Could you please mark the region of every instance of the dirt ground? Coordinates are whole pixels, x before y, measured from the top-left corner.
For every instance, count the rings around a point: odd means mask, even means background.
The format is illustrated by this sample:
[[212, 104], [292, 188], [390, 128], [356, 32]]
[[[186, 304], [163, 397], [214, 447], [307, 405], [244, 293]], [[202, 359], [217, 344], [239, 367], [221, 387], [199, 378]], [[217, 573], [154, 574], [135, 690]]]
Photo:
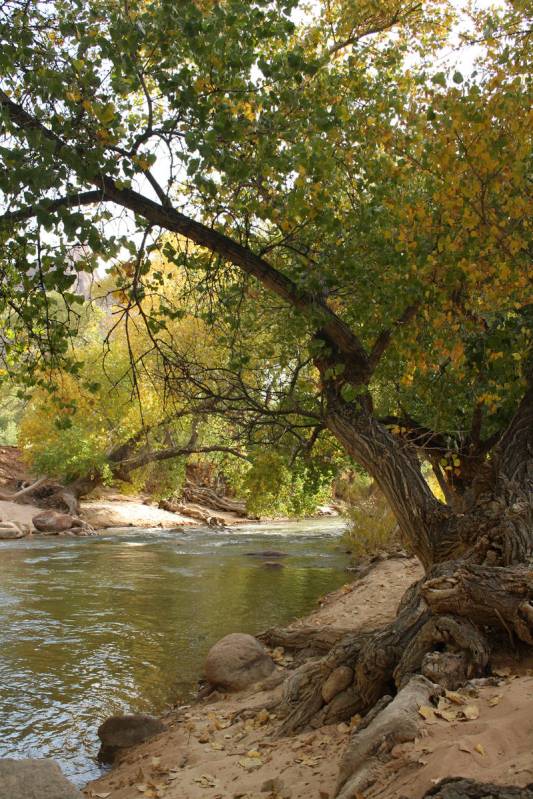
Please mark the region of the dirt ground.
[[[109, 774], [87, 786], [84, 795], [90, 799], [262, 799], [286, 797], [293, 799], [333, 799], [339, 761], [352, 732], [348, 724], [330, 726], [282, 739], [274, 737], [278, 723], [273, 706], [281, 687], [269, 690], [254, 690], [236, 695], [217, 695], [194, 705], [173, 710], [164, 719], [169, 729], [150, 742], [130, 750]], [[418, 799], [442, 777], [461, 776], [521, 786], [533, 781], [533, 671], [507, 660], [495, 676], [480, 683], [465, 700], [474, 709], [469, 720], [438, 718], [421, 719], [420, 737], [414, 742], [394, 748], [391, 759], [385, 763], [382, 778], [359, 799]], [[330, 625], [342, 627], [371, 628], [393, 618], [398, 602], [406, 587], [422, 575], [416, 560], [396, 559], [380, 562], [368, 576], [326, 597], [317, 611], [294, 625]]]

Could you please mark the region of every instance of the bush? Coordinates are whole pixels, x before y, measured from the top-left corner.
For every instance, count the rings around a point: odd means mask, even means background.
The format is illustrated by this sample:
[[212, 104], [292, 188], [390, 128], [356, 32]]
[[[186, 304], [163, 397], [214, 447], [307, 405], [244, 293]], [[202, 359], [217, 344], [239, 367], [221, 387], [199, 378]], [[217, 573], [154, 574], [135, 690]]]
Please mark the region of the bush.
[[318, 506], [330, 501], [333, 474], [332, 470], [313, 463], [298, 462], [291, 465], [287, 458], [277, 453], [266, 451], [254, 456], [251, 467], [244, 471], [235, 472], [231, 477], [232, 486], [237, 496], [245, 498], [247, 511], [251, 515], [261, 517], [285, 517], [300, 518], [314, 514]]
[[367, 482], [361, 480], [354, 483], [350, 489], [344, 494], [348, 504], [345, 513], [348, 522], [348, 527], [343, 535], [342, 542], [348, 549], [355, 560], [371, 557], [381, 552], [395, 550], [400, 544], [399, 532], [395, 518], [383, 494]]

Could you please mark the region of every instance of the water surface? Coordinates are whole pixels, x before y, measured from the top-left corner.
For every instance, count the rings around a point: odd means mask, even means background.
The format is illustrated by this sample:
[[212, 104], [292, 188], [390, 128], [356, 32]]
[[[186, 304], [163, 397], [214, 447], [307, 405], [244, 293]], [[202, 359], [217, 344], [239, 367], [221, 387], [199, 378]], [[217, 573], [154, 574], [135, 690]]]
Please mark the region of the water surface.
[[[99, 773], [94, 758], [98, 749], [96, 727], [112, 712], [157, 712], [192, 695], [208, 648], [223, 635], [236, 631], [255, 633], [308, 612], [319, 596], [346, 582], [346, 557], [337, 546], [341, 525], [336, 519], [246, 527], [226, 532], [200, 531], [130, 531], [86, 539], [58, 538], [0, 543], [0, 757], [53, 757], [76, 784], [83, 784]], [[273, 569], [246, 553], [275, 549], [287, 553], [282, 568]]]

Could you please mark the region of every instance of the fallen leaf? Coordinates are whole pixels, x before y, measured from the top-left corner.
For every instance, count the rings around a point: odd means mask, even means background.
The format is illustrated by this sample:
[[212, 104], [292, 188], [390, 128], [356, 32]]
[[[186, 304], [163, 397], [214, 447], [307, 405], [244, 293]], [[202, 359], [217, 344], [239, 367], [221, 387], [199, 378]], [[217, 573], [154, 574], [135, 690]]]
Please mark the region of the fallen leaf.
[[260, 725], [266, 724], [269, 720], [270, 719], [270, 715], [268, 711], [264, 708], [263, 709], [259, 711], [255, 718], [256, 723]]
[[251, 758], [259, 758], [261, 757], [261, 753], [259, 751], [255, 750], [251, 750], [246, 753], [246, 757]]
[[214, 741], [212, 742], [211, 743], [211, 749], [217, 751], [224, 750], [224, 746], [223, 744], [219, 742]]
[[474, 750], [480, 754], [481, 756], [485, 756], [485, 750], [482, 744], [480, 743], [479, 743], [475, 745]]
[[450, 700], [453, 704], [462, 705], [466, 704], [466, 698], [458, 692], [446, 690], [445, 695], [446, 693], [446, 698]]
[[203, 787], [216, 787], [216, 781], [212, 775], [206, 774], [192, 780], [196, 783], [199, 784]]
[[435, 716], [434, 709], [431, 707], [426, 705], [422, 705], [418, 711], [421, 716], [428, 721], [435, 720]]
[[261, 760], [257, 758], [243, 757], [238, 760], [238, 765], [247, 770], [251, 770], [259, 768], [264, 764]]
[[435, 714], [440, 717], [449, 722], [457, 720], [458, 712], [449, 707], [444, 707], [442, 708], [438, 708], [435, 710]]
[[159, 767], [161, 762], [161, 758], [159, 757], [152, 757], [151, 760], [151, 766], [155, 767]]
[[476, 720], [479, 716], [479, 706], [471, 704], [463, 707], [462, 709], [462, 713], [467, 720]]
[[490, 699], [489, 700], [488, 704], [492, 707], [498, 705], [502, 697], [501, 695], [496, 695]]

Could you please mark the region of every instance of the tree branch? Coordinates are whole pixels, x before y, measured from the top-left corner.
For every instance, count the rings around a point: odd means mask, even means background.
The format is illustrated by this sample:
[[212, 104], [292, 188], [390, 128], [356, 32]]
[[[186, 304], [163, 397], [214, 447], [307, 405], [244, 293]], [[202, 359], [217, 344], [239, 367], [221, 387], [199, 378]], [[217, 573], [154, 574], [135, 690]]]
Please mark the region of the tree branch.
[[[128, 188], [119, 189], [112, 178], [96, 171], [92, 176], [83, 176], [100, 190], [99, 199], [109, 200], [143, 217], [150, 223], [180, 234], [197, 244], [217, 254], [260, 282], [263, 286], [319, 324], [323, 332], [345, 359], [351, 363], [354, 372], [362, 383], [370, 377], [368, 356], [361, 342], [345, 322], [340, 319], [322, 298], [301, 288], [289, 278], [251, 250], [223, 234], [193, 219], [166, 205], [161, 205]], [[0, 90], [0, 106], [18, 128], [22, 130], [30, 129], [39, 131], [42, 136], [55, 144], [57, 156], [76, 155], [76, 159], [66, 159], [70, 162], [81, 158], [84, 153], [82, 149], [72, 147], [11, 99], [4, 91]]]
[[371, 373], [375, 371], [383, 355], [390, 344], [393, 334], [397, 328], [406, 324], [414, 318], [420, 306], [420, 303], [415, 303], [408, 306], [400, 318], [393, 323], [392, 327], [383, 330], [378, 336], [371, 350], [369, 358], [369, 365]]

